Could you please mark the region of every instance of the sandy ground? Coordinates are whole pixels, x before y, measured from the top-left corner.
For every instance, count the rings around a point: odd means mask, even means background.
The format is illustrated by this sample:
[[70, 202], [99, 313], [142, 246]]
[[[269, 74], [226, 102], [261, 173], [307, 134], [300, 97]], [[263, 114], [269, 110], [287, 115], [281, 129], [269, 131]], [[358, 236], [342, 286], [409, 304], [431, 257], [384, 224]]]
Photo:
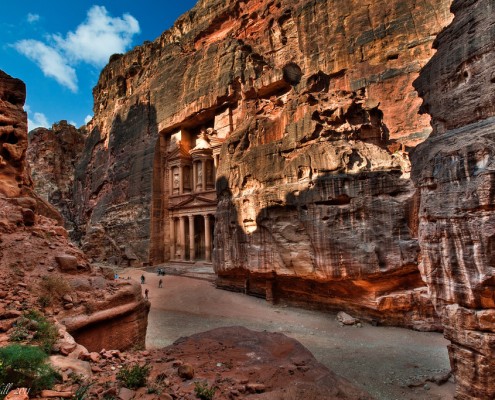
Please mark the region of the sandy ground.
[[[366, 324], [361, 328], [349, 327], [340, 327], [333, 314], [272, 305], [266, 301], [241, 294], [216, 289], [211, 281], [168, 275], [160, 278], [154, 273], [144, 272], [146, 283], [142, 285], [143, 291], [148, 288], [151, 305], [147, 336], [147, 348], [160, 348], [173, 343], [178, 338], [219, 327], [240, 325], [258, 331], [280, 332], [299, 341], [313, 353], [316, 359], [332, 370], [381, 400], [453, 400], [454, 384], [449, 382], [441, 386], [425, 381], [435, 375], [448, 372], [450, 368], [446, 347], [448, 343], [441, 334], [417, 332], [400, 328], [376, 327]], [[143, 271], [133, 270], [125, 273], [138, 281]], [[158, 288], [158, 280], [163, 278], [163, 288]], [[413, 383], [420, 386], [407, 387]]]

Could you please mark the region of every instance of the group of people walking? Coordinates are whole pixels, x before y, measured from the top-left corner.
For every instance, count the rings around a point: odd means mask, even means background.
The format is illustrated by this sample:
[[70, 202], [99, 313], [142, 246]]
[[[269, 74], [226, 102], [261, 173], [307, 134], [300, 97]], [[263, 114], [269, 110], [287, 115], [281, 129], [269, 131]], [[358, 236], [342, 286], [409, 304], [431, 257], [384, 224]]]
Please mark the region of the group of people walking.
[[[158, 268], [157, 272], [158, 276], [165, 276], [165, 270], [162, 268]], [[145, 274], [142, 274], [140, 280], [141, 278], [141, 283], [142, 285], [145, 284], [146, 278], [144, 275]], [[158, 288], [163, 288], [163, 279], [160, 278], [158, 284]], [[150, 289], [146, 288], [144, 294], [145, 292], [145, 299], [149, 299], [149, 290]]]

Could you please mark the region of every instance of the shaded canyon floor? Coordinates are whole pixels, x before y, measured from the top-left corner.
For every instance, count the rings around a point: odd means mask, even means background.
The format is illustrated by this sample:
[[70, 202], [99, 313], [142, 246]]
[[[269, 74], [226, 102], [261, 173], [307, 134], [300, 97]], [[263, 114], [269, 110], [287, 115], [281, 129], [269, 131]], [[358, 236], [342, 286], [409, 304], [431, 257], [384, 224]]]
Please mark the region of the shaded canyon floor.
[[[146, 343], [149, 349], [160, 348], [170, 345], [179, 338], [219, 327], [241, 326], [258, 331], [280, 332], [299, 341], [313, 353], [317, 360], [334, 372], [365, 390], [377, 399], [453, 400], [454, 386], [450, 381], [441, 386], [427, 380], [436, 376], [445, 375], [450, 369], [447, 351], [448, 342], [439, 333], [423, 333], [400, 328], [374, 326], [364, 323], [362, 328], [341, 327], [333, 314], [274, 305], [263, 300], [236, 293], [216, 289], [203, 267], [181, 277], [181, 267], [167, 266], [167, 276], [159, 277], [154, 272], [144, 272], [147, 281], [142, 287], [143, 291], [148, 288], [151, 305]], [[139, 280], [143, 270], [122, 271], [121, 276]], [[163, 288], [158, 288], [159, 278], [163, 278]]]

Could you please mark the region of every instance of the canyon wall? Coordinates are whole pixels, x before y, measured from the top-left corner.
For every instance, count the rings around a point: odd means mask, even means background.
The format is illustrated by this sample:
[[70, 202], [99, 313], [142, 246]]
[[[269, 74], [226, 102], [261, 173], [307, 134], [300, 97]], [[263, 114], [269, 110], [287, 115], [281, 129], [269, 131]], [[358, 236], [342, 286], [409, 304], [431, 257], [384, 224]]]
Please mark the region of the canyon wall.
[[[0, 71], [0, 233], [0, 273], [3, 285], [0, 291], [0, 343], [6, 343], [16, 320], [25, 310], [42, 309], [45, 314], [66, 326], [68, 331], [83, 345], [92, 350], [99, 350], [103, 347], [126, 349], [140, 344], [144, 346], [149, 305], [142, 297], [140, 284], [130, 281], [114, 281], [113, 273], [90, 265], [82, 252], [69, 242], [67, 232], [60, 224], [62, 217], [52, 206], [34, 192], [26, 157], [28, 143], [27, 116], [23, 109], [26, 94], [25, 83]], [[70, 352], [76, 349], [72, 346], [57, 350]], [[110, 324], [110, 330], [102, 322]]]
[[412, 176], [421, 193], [419, 213], [419, 240], [422, 254], [421, 273], [429, 287], [437, 309], [442, 316], [446, 336], [451, 342], [449, 353], [457, 384], [456, 399], [495, 399], [495, 241], [494, 187], [495, 169], [495, 108], [493, 100], [493, 91], [495, 87], [495, 5], [491, 0], [456, 0], [451, 7], [455, 17], [453, 23], [436, 38], [435, 45], [438, 51], [421, 73], [415, 85], [424, 101], [422, 111], [431, 115], [434, 130], [431, 136], [414, 151]]
[[81, 235], [75, 222], [74, 207], [74, 196], [73, 192], [75, 165], [81, 156], [86, 137], [86, 131], [85, 127], [78, 129], [63, 120], [53, 125], [51, 129], [39, 128], [29, 132], [29, 143], [27, 153], [27, 160], [30, 167], [35, 192], [45, 200], [54, 206], [62, 214], [65, 226], [71, 238], [77, 241]]
[[430, 132], [428, 115], [417, 115], [421, 101], [411, 84], [433, 53], [431, 47], [434, 37], [450, 22], [449, 1], [340, 1], [236, 1], [202, 0], [154, 42], [148, 42], [124, 55], [112, 55], [94, 90], [94, 118], [88, 127], [89, 134], [83, 155], [76, 168], [74, 191], [76, 222], [84, 232], [83, 249], [94, 259], [125, 265], [162, 262], [170, 259], [170, 205], [168, 152], [178, 132], [194, 132], [202, 126], [211, 126], [228, 138], [222, 148], [217, 174], [219, 203], [215, 223], [213, 259], [219, 286], [265, 297], [333, 309], [343, 307], [382, 321], [423, 329], [438, 329], [438, 321], [418, 270], [419, 252], [416, 229], [418, 200], [409, 178], [408, 150], [426, 138]]

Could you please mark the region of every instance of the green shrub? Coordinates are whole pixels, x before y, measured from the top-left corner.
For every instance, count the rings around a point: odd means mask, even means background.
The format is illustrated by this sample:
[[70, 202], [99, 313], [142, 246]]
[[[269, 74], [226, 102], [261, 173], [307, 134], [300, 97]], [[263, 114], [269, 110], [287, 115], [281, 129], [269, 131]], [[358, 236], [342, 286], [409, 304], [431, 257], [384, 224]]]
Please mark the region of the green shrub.
[[161, 390], [157, 387], [153, 385], [147, 387], [147, 394], [158, 394], [158, 396], [161, 392]]
[[132, 389], [136, 389], [142, 387], [146, 385], [147, 379], [151, 370], [151, 366], [147, 364], [140, 366], [139, 364], [135, 364], [129, 367], [126, 366], [121, 369], [117, 375], [117, 379], [123, 383], [126, 388]]
[[209, 387], [207, 383], [197, 382], [195, 382], [195, 387], [194, 392], [195, 390], [196, 397], [202, 400], [212, 400], [216, 391], [217, 388], [213, 386]]
[[11, 333], [9, 339], [13, 341], [23, 342], [24, 341], [38, 345], [45, 353], [50, 353], [52, 348], [56, 341], [58, 333], [56, 327], [39, 312], [35, 310], [29, 310], [22, 315], [16, 322], [16, 324]]
[[20, 387], [30, 388], [30, 393], [37, 393], [42, 390], [51, 388], [59, 376], [46, 361], [48, 356], [38, 347], [15, 344], [0, 348], [0, 382], [8, 382], [13, 384], [12, 388], [22, 388]]
[[13, 329], [11, 333], [10, 332], [9, 340], [15, 342], [21, 342], [27, 340], [30, 334], [29, 330], [22, 324], [23, 320], [18, 320], [17, 324]]
[[50, 296], [46, 295], [41, 295], [38, 299], [38, 303], [40, 307], [45, 308], [51, 305], [52, 304], [52, 300]]

